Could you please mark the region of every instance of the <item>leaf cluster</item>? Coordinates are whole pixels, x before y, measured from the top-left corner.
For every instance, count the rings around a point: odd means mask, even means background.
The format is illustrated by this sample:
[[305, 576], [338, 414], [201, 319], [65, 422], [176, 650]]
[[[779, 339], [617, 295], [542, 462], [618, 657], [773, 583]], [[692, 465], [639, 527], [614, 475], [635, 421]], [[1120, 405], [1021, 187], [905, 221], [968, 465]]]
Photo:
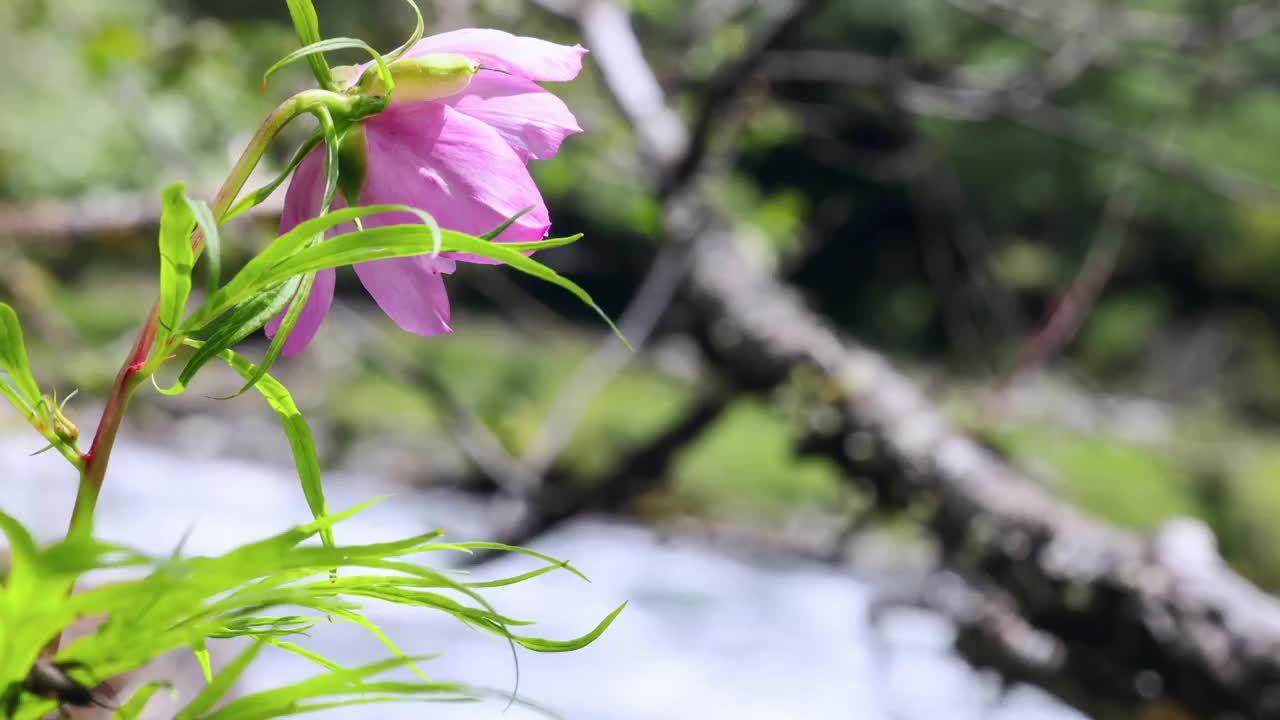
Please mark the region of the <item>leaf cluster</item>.
[[[323, 531], [371, 505], [374, 501], [215, 556], [155, 557], [127, 548], [78, 537], [41, 549], [18, 521], [0, 512], [0, 524], [11, 550], [11, 565], [0, 591], [0, 685], [16, 719], [39, 718], [57, 708], [57, 700], [22, 691], [22, 684], [37, 659], [69, 625], [83, 619], [100, 619], [96, 631], [66, 644], [55, 656], [76, 682], [89, 686], [135, 669], [168, 652], [187, 647], [200, 659], [210, 683], [175, 717], [180, 718], [274, 718], [340, 705], [403, 700], [457, 701], [483, 697], [486, 691], [429, 679], [415, 664], [424, 659], [405, 656], [365, 614], [364, 604], [373, 601], [439, 611], [513, 645], [541, 652], [569, 651], [584, 647], [598, 637], [623, 608], [618, 608], [584, 636], [563, 642], [522, 635], [512, 629], [532, 623], [503, 615], [478, 592], [482, 589], [525, 581], [558, 569], [583, 575], [567, 563], [534, 552], [488, 543], [445, 543], [439, 530], [394, 542], [330, 547], [313, 542]], [[544, 564], [514, 577], [478, 582], [413, 561], [429, 552], [469, 552], [477, 548], [498, 548], [531, 555]], [[386, 661], [349, 668], [304, 648], [310, 630], [331, 621], [359, 624], [382, 641], [393, 655]], [[223, 702], [237, 679], [267, 644], [314, 662], [322, 671], [309, 680]], [[247, 638], [253, 643], [216, 675], [209, 664], [208, 642], [228, 638]], [[161, 686], [148, 684], [119, 706], [117, 717], [134, 717]], [[103, 582], [71, 595], [72, 585], [92, 572], [108, 568], [129, 578]], [[419, 676], [413, 681], [381, 679], [386, 672], [410, 666]]]

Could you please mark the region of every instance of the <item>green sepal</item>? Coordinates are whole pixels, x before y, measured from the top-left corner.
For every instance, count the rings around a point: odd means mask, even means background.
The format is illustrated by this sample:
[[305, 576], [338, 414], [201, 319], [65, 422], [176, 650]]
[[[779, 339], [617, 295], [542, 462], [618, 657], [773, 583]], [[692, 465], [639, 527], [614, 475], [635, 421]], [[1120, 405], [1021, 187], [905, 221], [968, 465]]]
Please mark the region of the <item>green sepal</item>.
[[388, 66], [390, 78], [394, 80], [394, 92], [390, 92], [393, 86], [387, 84], [387, 77], [371, 68], [362, 77], [353, 90], [357, 94], [369, 96], [389, 96], [392, 103], [426, 101], [435, 100], [457, 94], [466, 88], [481, 66], [466, 56], [455, 53], [434, 53], [416, 57], [399, 59]]

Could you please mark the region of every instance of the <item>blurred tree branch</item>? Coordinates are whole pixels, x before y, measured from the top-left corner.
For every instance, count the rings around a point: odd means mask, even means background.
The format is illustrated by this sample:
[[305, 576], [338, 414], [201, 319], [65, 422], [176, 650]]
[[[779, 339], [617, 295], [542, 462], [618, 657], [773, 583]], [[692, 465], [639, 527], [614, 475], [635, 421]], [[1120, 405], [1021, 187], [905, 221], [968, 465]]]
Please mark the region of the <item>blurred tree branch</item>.
[[[741, 252], [734, 231], [700, 195], [690, 148], [670, 125], [671, 114], [641, 53], [624, 11], [605, 0], [541, 2], [578, 23], [596, 51], [606, 82], [656, 167], [655, 178], [677, 178], [665, 187], [665, 242], [690, 247], [691, 270], [683, 298], [697, 315], [695, 332], [714, 365], [742, 391], [775, 388], [797, 373], [816, 373], [826, 388], [813, 402], [837, 414], [838, 424], [810, 438], [805, 447], [844, 466], [849, 482], [871, 489], [880, 504], [891, 511], [910, 505], [944, 551], [945, 562], [1007, 597], [1011, 615], [1026, 629], [1057, 641], [1061, 652], [1055, 668], [1078, 677], [1095, 694], [1137, 707], [1154, 696], [1134, 680], [1143, 672], [1155, 672], [1161, 683], [1157, 693], [1197, 712], [1280, 718], [1275, 686], [1280, 685], [1280, 604], [1225, 567], [1208, 530], [1189, 521], [1172, 524], [1149, 541], [1083, 515], [984, 447], [950, 428], [918, 388], [880, 355], [839, 335], [795, 299], [793, 292], [751, 265]], [[1095, 148], [1131, 148], [1144, 163], [1170, 174], [1189, 176], [1229, 196], [1277, 196], [1270, 187], [1203, 166], [1135, 134], [1071, 115], [1046, 103], [1043, 97], [981, 87], [929, 85], [912, 79], [887, 60], [845, 52], [791, 51], [786, 55], [765, 52], [761, 70], [773, 77], [886, 86], [896, 100], [914, 112], [941, 112], [964, 119], [1006, 118]]]
[[964, 79], [961, 70], [949, 73], [956, 79], [945, 83], [916, 80], [902, 62], [847, 50], [780, 50], [770, 53], [760, 70], [765, 77], [778, 81], [855, 85], [884, 91], [893, 103], [910, 113], [967, 122], [1009, 121], [1094, 151], [1109, 154], [1128, 154], [1144, 167], [1195, 183], [1230, 199], [1272, 204], [1280, 203], [1280, 189], [1270, 183], [1202, 160], [1171, 146], [1152, 139], [1147, 133], [1125, 128], [1050, 104], [1047, 95], [1052, 86], [1020, 75], [1008, 84], [979, 83]]
[[[33, 203], [0, 203], [0, 232], [6, 239], [27, 240], [75, 240], [106, 235], [128, 235], [157, 224], [160, 212], [159, 196], [155, 193], [114, 193], [59, 200], [45, 200]], [[273, 218], [278, 216], [283, 206], [283, 193], [271, 197], [246, 213], [246, 217]]]
[[997, 25], [1016, 35], [1044, 40], [1056, 38], [1067, 30], [1084, 26], [1102, 29], [1100, 39], [1118, 48], [1135, 43], [1181, 51], [1201, 51], [1217, 49], [1227, 44], [1244, 42], [1264, 35], [1273, 30], [1280, 19], [1280, 4], [1273, 1], [1244, 3], [1228, 9], [1219, 17], [1197, 17], [1130, 8], [1121, 5], [1085, 0], [1016, 2], [1012, 0], [947, 0], [951, 5]]

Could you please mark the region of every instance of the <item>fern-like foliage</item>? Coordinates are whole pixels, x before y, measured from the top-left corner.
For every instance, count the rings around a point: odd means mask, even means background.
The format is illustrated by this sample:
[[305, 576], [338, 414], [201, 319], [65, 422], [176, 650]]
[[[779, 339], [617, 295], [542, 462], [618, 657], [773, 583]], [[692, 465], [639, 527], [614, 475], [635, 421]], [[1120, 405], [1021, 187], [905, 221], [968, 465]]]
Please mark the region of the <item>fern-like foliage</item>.
[[[0, 710], [19, 720], [38, 720], [58, 708], [58, 700], [30, 692], [23, 686], [39, 657], [71, 623], [88, 618], [102, 619], [96, 630], [62, 647], [54, 659], [73, 681], [89, 686], [135, 669], [172, 650], [189, 647], [201, 660], [209, 684], [175, 717], [179, 720], [267, 719], [344, 705], [397, 701], [455, 701], [480, 698], [493, 693], [429, 679], [416, 664], [425, 659], [406, 657], [363, 613], [369, 602], [393, 603], [446, 613], [511, 645], [545, 653], [582, 648], [599, 636], [623, 608], [618, 608], [583, 637], [561, 642], [523, 635], [513, 629], [533, 624], [501, 614], [480, 593], [485, 588], [522, 582], [557, 569], [583, 575], [567, 563], [521, 548], [497, 547], [537, 558], [538, 568], [514, 577], [479, 582], [420, 562], [424, 554], [496, 547], [491, 543], [445, 543], [439, 530], [394, 542], [329, 547], [316, 542], [323, 531], [369, 506], [371, 502], [212, 557], [154, 557], [128, 548], [79, 537], [41, 549], [18, 521], [0, 512], [0, 523], [11, 550], [10, 567], [0, 591], [0, 684], [4, 697]], [[305, 648], [305, 634], [331, 621], [355, 623], [377, 636], [389, 649], [387, 661], [347, 668]], [[317, 675], [300, 683], [226, 700], [229, 690], [267, 644], [303, 657], [317, 665]], [[250, 638], [253, 644], [215, 674], [209, 664], [207, 644], [228, 638]], [[120, 704], [116, 718], [134, 718], [162, 685], [146, 685]], [[128, 578], [101, 582], [70, 595], [75, 582], [107, 568]], [[412, 667], [420, 677], [413, 681], [383, 679], [388, 670]]]

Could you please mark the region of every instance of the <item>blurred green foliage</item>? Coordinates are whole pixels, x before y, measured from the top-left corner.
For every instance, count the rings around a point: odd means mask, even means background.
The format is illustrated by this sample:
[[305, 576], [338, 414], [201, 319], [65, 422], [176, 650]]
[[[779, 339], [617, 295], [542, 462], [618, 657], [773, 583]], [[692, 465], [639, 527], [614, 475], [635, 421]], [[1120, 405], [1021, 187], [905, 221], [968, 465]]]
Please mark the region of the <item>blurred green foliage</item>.
[[[1072, 142], [1004, 119], [976, 122], [903, 112], [883, 86], [805, 82], [752, 83], [742, 118], [726, 120], [714, 152], [733, 171], [708, 179], [710, 194], [731, 217], [756, 256], [791, 280], [812, 304], [860, 340], [957, 379], [999, 382], [1098, 242], [1107, 207], [1121, 187], [1136, 193], [1134, 211], [1123, 219], [1115, 270], [1078, 334], [1052, 365], [1090, 391], [1157, 393], [1171, 403], [1180, 429], [1159, 445], [1067, 430], [1059, 424], [1004, 426], [995, 421], [967, 423], [1091, 511], [1144, 530], [1177, 513], [1198, 513], [1214, 524], [1232, 561], [1271, 586], [1280, 586], [1280, 566], [1264, 552], [1280, 542], [1269, 520], [1280, 507], [1280, 457], [1272, 448], [1280, 412], [1280, 193], [1264, 189], [1248, 197], [1213, 191], [1202, 179], [1219, 173], [1248, 174], [1262, 188], [1280, 180], [1280, 96], [1272, 90], [1280, 65], [1280, 39], [1273, 33], [1198, 50], [1106, 39], [1094, 63], [1053, 98], [1064, 112], [1110, 129], [1102, 142]], [[250, 0], [7, 0], [0, 4], [0, 57], [9, 78], [0, 90], [0, 200], [20, 202], [122, 190], [153, 191], [178, 178], [197, 188], [212, 187], [271, 100], [306, 82], [299, 66], [259, 90], [260, 72], [294, 46], [283, 4]], [[408, 343], [514, 452], [527, 448], [576, 366], [594, 347], [592, 318], [558, 294], [515, 280], [521, 301], [498, 303], [474, 284], [450, 281], [460, 317], [454, 337]], [[553, 88], [571, 104], [587, 133], [567, 140], [558, 158], [532, 167], [561, 231], [586, 233], [588, 240], [550, 258], [617, 314], [631, 295], [657, 244], [661, 209], [634, 159], [633, 140], [603, 91], [590, 57], [581, 80]], [[895, 59], [922, 82], [1003, 82], [1053, 52], [941, 0], [838, 0], [786, 44], [793, 49], [833, 49]], [[678, 503], [710, 512], [776, 513], [804, 504], [832, 504], [842, 493], [834, 469], [792, 457], [787, 413], [765, 401], [742, 402], [679, 458], [674, 485]], [[35, 362], [72, 337], [113, 350], [151, 293], [152, 239], [140, 237], [74, 246], [23, 241], [21, 253], [52, 269], [42, 282], [0, 267], [0, 292], [33, 317], [46, 344], [32, 343]], [[766, 22], [774, 4], [633, 0], [629, 3], [648, 58], [679, 109], [690, 112], [718, 68], [744, 51]], [[667, 425], [688, 402], [692, 382], [643, 359], [604, 388], [573, 437], [566, 462], [584, 474], [601, 470], [626, 448]], [[382, 373], [362, 372], [331, 381], [322, 412], [342, 432], [437, 433], [441, 417], [425, 393], [410, 393]], [[468, 21], [568, 42], [578, 41], [570, 26], [516, 0], [477, 0], [424, 6], [430, 23]], [[393, 48], [409, 29], [401, 0], [318, 2], [323, 29]], [[1221, 0], [1151, 0], [1107, 5], [1211, 22], [1240, 3]], [[552, 341], [530, 341], [493, 316], [528, 316], [540, 304], [561, 317]], [[65, 383], [94, 389], [111, 376], [90, 351], [67, 366]], [[1180, 153], [1187, 171], [1176, 177], [1140, 162], [1139, 140]], [[254, 242], [261, 227], [239, 225], [242, 246]], [[339, 294], [359, 297], [347, 278]]]
[[211, 179], [224, 172], [230, 154], [270, 108], [270, 98], [259, 91], [258, 78], [267, 64], [290, 49], [292, 40], [287, 26], [244, 22], [226, 23], [191, 15], [176, 4], [149, 0], [85, 2], [78, 0], [16, 0], [0, 5], [0, 64], [7, 69], [0, 99], [0, 197], [24, 199], [107, 190], [156, 190], [176, 178]]

